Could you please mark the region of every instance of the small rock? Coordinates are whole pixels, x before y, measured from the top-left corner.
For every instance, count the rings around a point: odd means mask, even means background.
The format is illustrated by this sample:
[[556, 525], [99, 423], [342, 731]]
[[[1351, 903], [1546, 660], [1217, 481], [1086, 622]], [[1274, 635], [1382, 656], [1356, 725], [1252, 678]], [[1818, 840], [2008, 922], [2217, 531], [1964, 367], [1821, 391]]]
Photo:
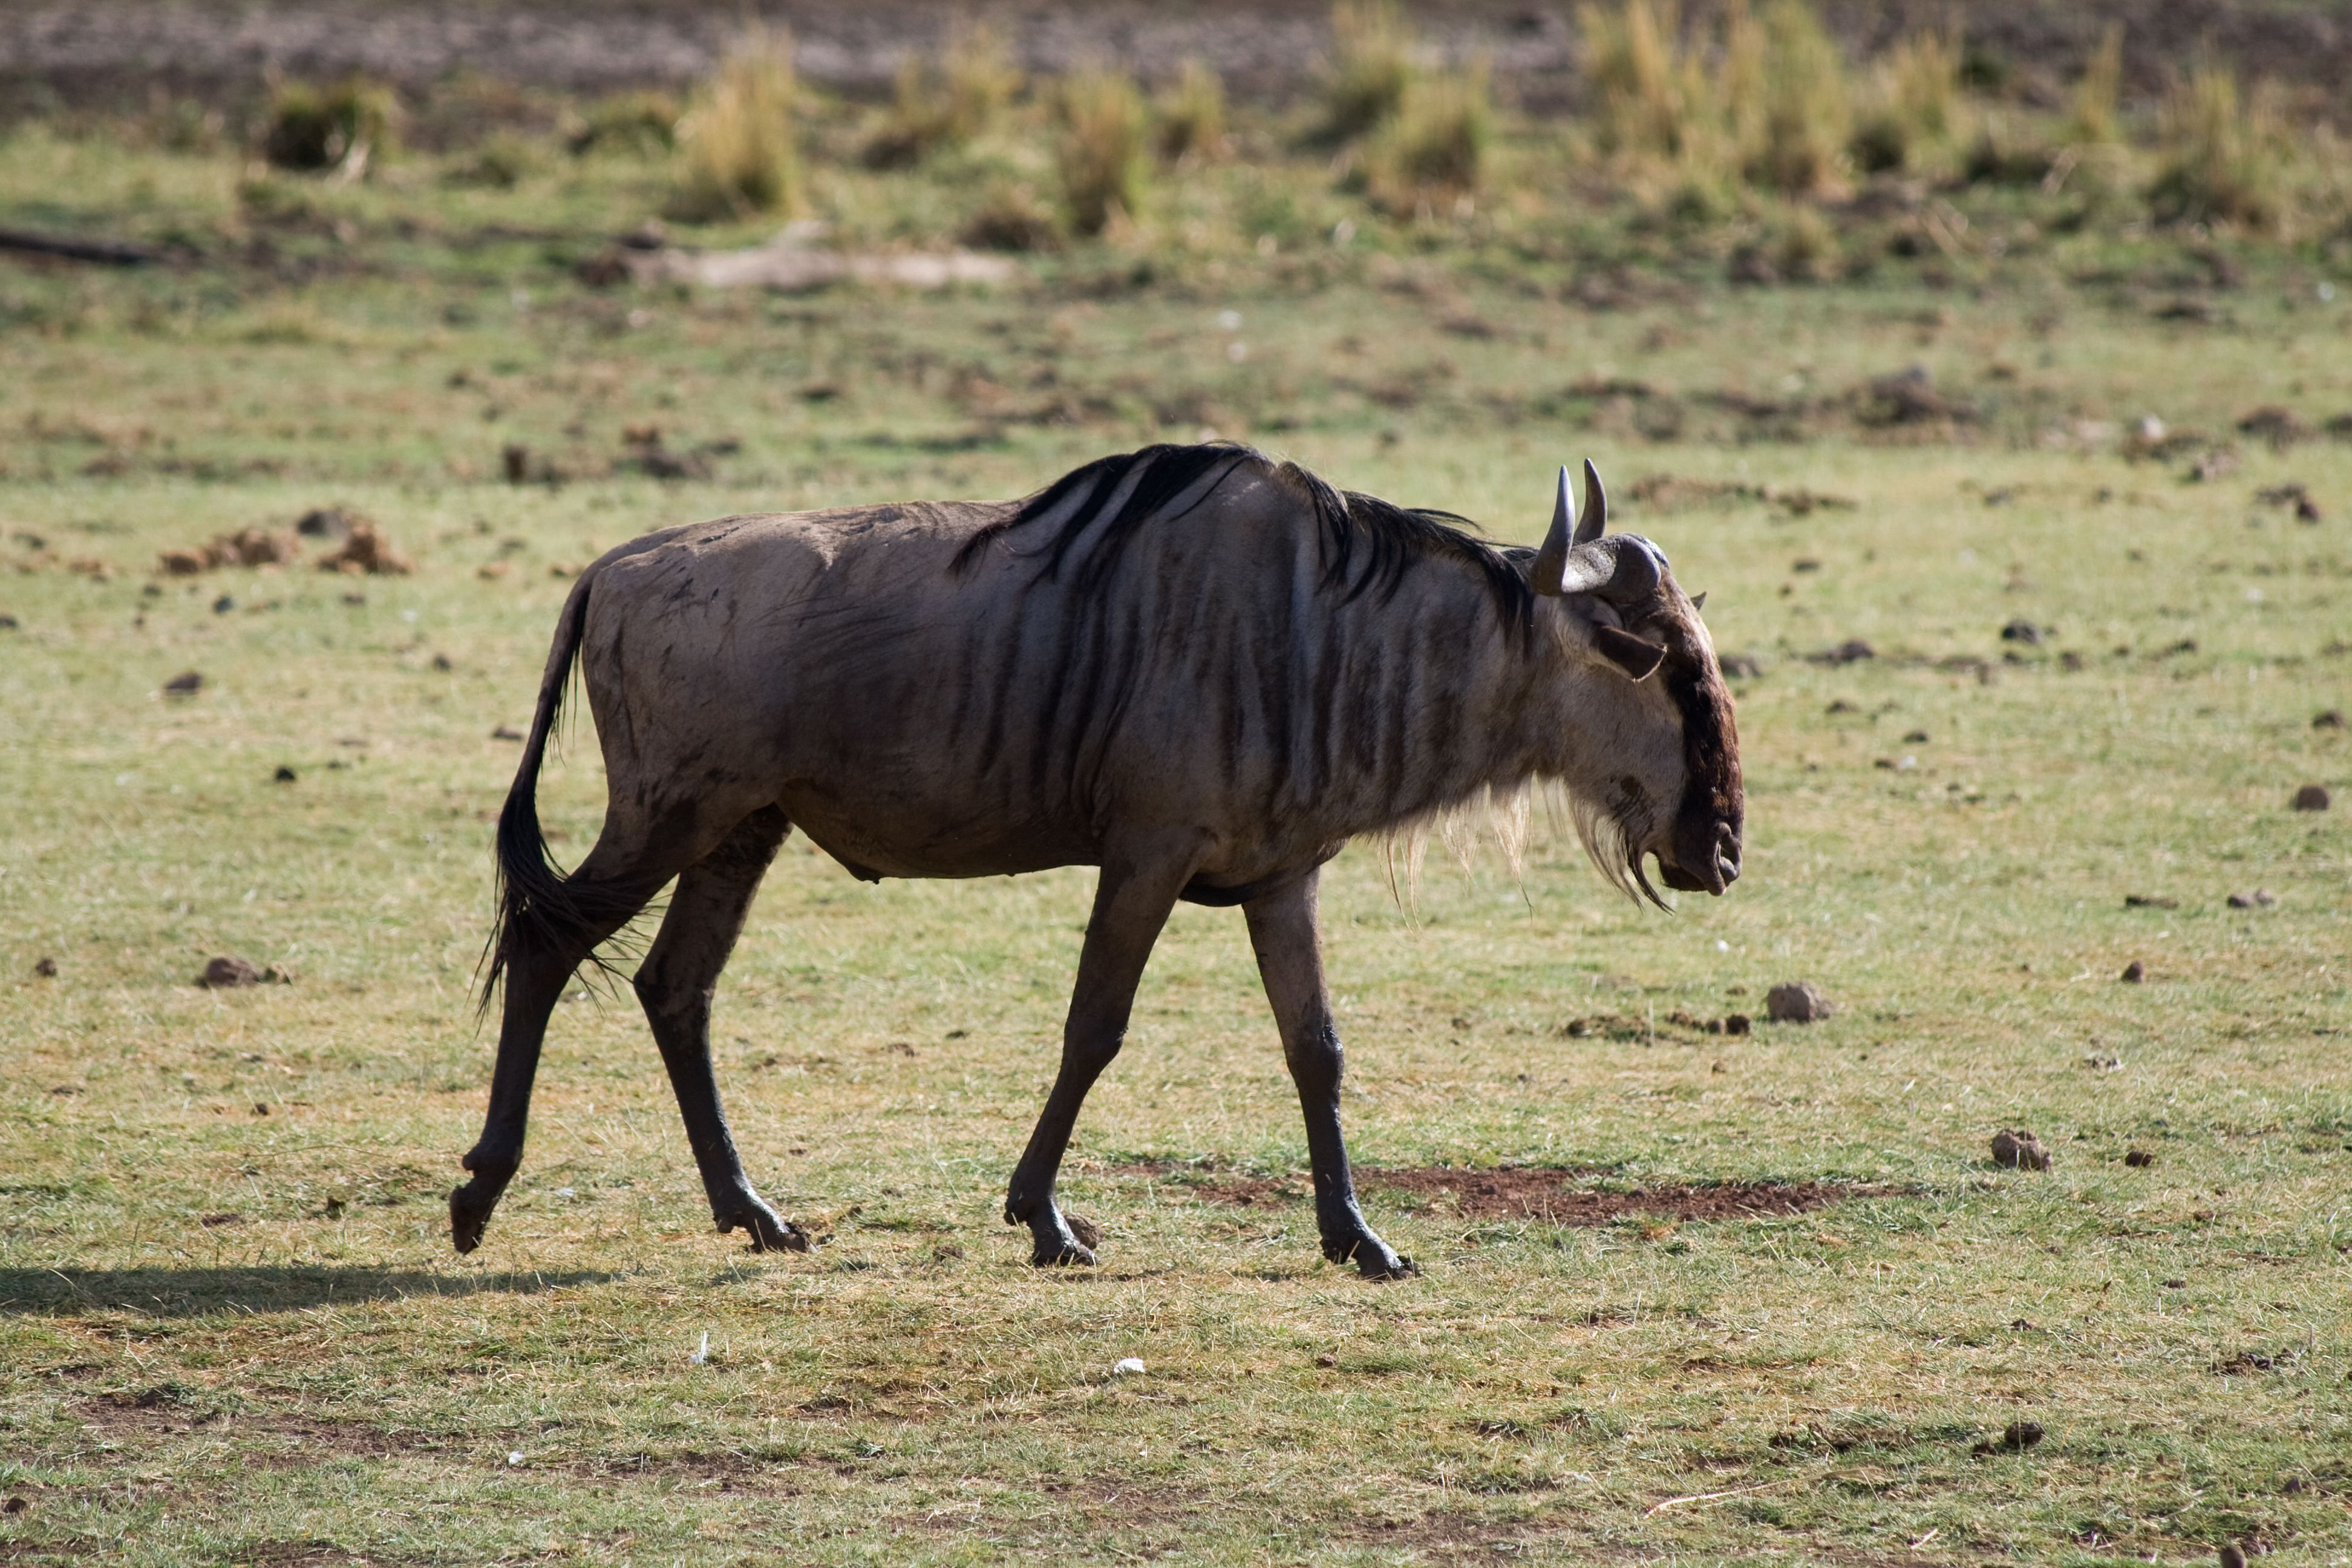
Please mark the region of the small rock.
[[2298, 521], [2308, 524], [2315, 524], [2323, 521], [2323, 513], [2315, 501], [2308, 496], [2296, 498], [2294, 506], [2294, 513]]
[[2298, 788], [2293, 798], [2292, 808], [2297, 811], [2325, 811], [2330, 807], [2330, 794], [2324, 786], [2316, 784], [2308, 784]]
[[268, 1105], [265, 1102], [257, 1102], [253, 1105], [252, 1114], [262, 1117], [266, 1117], [271, 1114]]
[[296, 533], [308, 537], [341, 540], [348, 536], [355, 520], [352, 514], [338, 507], [315, 509], [304, 514], [296, 525]]
[[297, 782], [298, 774], [290, 765], [280, 764], [274, 770], [273, 782], [284, 784]]
[[2128, 963], [2119, 976], [2121, 982], [2135, 984], [2143, 983], [2146, 975], [2145, 966], [2141, 961], [2135, 959]]
[[1074, 1213], [1066, 1212], [1064, 1216], [1075, 1238], [1090, 1250], [1099, 1249], [1103, 1242], [1104, 1234], [1100, 1226], [1089, 1218]]
[[168, 694], [175, 696], [191, 696], [201, 690], [205, 684], [205, 677], [198, 671], [191, 669], [174, 676], [165, 682], [162, 689]]
[[1913, 730], [1903, 736], [1904, 743], [1910, 744], [1926, 744], [1930, 742], [1930, 735], [1923, 730]]
[[2000, 641], [2020, 643], [2031, 646], [2040, 644], [2043, 637], [2043, 630], [2030, 621], [2022, 618], [2010, 620], [2002, 628], [2000, 634]]
[[2312, 721], [2312, 728], [2321, 730], [2343, 730], [2346, 726], [2345, 714], [2339, 710], [2330, 709], [2316, 714]]
[[2145, 1168], [2152, 1166], [2156, 1162], [2156, 1156], [2150, 1152], [2137, 1148], [2129, 1149], [2125, 1157], [2125, 1162], [2127, 1166], [2135, 1168]]
[[2004, 1168], [2047, 1172], [2051, 1166], [2051, 1157], [2035, 1135], [2029, 1131], [2003, 1129], [1996, 1132], [1991, 1139], [1991, 1153], [1996, 1163]]
[[1115, 1363], [1112, 1370], [1114, 1376], [1143, 1375], [1147, 1371], [1146, 1363], [1139, 1358], [1128, 1357]]
[[1774, 1021], [1809, 1023], [1827, 1018], [1833, 1013], [1833, 1006], [1823, 992], [1811, 981], [1800, 981], [1773, 986], [1767, 994], [1768, 1016]]
[[39, 977], [53, 978], [59, 973], [57, 960], [52, 956], [44, 956], [37, 960], [33, 968], [33, 973]]

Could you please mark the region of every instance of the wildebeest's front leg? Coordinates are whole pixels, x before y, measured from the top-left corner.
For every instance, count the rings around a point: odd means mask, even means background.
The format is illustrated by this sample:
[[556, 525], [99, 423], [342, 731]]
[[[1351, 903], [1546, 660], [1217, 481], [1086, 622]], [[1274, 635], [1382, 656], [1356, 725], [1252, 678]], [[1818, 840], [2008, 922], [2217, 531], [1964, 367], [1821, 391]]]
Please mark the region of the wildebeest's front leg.
[[1354, 1261], [1368, 1279], [1392, 1279], [1418, 1272], [1411, 1260], [1397, 1254], [1369, 1227], [1358, 1206], [1338, 1113], [1343, 1054], [1331, 1015], [1320, 955], [1317, 915], [1318, 870], [1244, 905], [1253, 945], [1304, 1112], [1322, 1250], [1332, 1262]]
[[1009, 1185], [1005, 1222], [1028, 1226], [1034, 1238], [1033, 1262], [1038, 1266], [1095, 1263], [1095, 1253], [1076, 1238], [1055, 1200], [1055, 1182], [1080, 1107], [1092, 1084], [1120, 1049], [1138, 984], [1153, 945], [1192, 868], [1193, 846], [1155, 846], [1159, 854], [1107, 856], [1085, 940], [1065, 1031], [1062, 1060], [1047, 1101]]
[[719, 1101], [709, 1053], [709, 1024], [716, 981], [741, 931], [756, 890], [790, 826], [782, 811], [770, 805], [745, 818], [716, 849], [681, 874], [656, 939], [633, 982], [671, 1079], [719, 1233], [745, 1228], [754, 1251], [808, 1249], [808, 1236], [796, 1225], [781, 1217], [758, 1195], [747, 1179]]

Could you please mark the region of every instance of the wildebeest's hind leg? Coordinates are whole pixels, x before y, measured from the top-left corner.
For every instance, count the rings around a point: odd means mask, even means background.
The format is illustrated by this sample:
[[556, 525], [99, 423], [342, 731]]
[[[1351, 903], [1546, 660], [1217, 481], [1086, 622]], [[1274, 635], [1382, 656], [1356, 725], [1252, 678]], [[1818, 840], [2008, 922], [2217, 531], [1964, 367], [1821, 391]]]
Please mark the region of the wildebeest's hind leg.
[[1034, 1240], [1033, 1263], [1038, 1266], [1096, 1263], [1095, 1253], [1074, 1236], [1055, 1198], [1055, 1177], [1086, 1093], [1121, 1047], [1138, 984], [1158, 935], [1192, 871], [1194, 846], [1189, 842], [1139, 856], [1127, 853], [1107, 854], [1082, 951], [1066, 1027], [1061, 1064], [1045, 1106], [1011, 1181], [1004, 1215], [1007, 1224], [1028, 1226]]
[[719, 1105], [709, 1053], [709, 1026], [715, 984], [742, 930], [754, 893], [791, 826], [782, 810], [770, 805], [745, 818], [717, 848], [680, 875], [658, 934], [633, 982], [671, 1079], [719, 1233], [745, 1228], [753, 1250], [807, 1250], [809, 1238], [799, 1226], [780, 1217], [748, 1183]]
[[503, 1014], [488, 1110], [481, 1137], [460, 1162], [472, 1178], [450, 1193], [449, 1206], [453, 1244], [461, 1254], [478, 1247], [491, 1214], [520, 1165], [533, 1083], [550, 1014], [580, 964], [634, 916], [677, 870], [678, 834], [615, 838], [609, 829], [571, 876], [561, 880], [566, 915], [562, 921], [524, 922], [509, 919], [500, 942]]
[[1358, 1206], [1338, 1113], [1343, 1054], [1332, 1017], [1321, 962], [1317, 916], [1318, 871], [1310, 871], [1297, 880], [1244, 905], [1251, 939], [1304, 1112], [1322, 1250], [1334, 1262], [1354, 1261], [1368, 1279], [1391, 1279], [1418, 1272], [1411, 1260], [1398, 1255], [1369, 1227]]

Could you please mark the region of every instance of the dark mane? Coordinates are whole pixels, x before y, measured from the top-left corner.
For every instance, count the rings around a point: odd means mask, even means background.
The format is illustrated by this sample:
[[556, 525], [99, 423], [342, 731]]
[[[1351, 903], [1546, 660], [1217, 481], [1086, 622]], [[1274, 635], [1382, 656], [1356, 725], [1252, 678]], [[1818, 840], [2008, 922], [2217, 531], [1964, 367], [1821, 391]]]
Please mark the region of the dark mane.
[[[1073, 586], [1086, 595], [1098, 590], [1138, 531], [1156, 518], [1171, 523], [1208, 500], [1233, 472], [1246, 466], [1286, 481], [1306, 494], [1324, 541], [1324, 585], [1348, 602], [1370, 593], [1384, 603], [1397, 594], [1409, 570], [1426, 559], [1450, 559], [1477, 568], [1507, 624], [1520, 636], [1532, 634], [1533, 594], [1514, 561], [1514, 554], [1474, 536], [1475, 522], [1448, 511], [1404, 508], [1364, 493], [1339, 490], [1311, 472], [1235, 442], [1195, 445], [1160, 444], [1100, 458], [1072, 471], [1025, 500], [1013, 516], [979, 530], [960, 548], [950, 568], [960, 574], [972, 570], [991, 543], [1082, 497], [1042, 550], [1041, 579], [1055, 580], [1085, 537], [1096, 535], [1076, 566]], [[1179, 497], [1214, 475], [1214, 479], [1183, 512], [1162, 514]], [[1116, 514], [1106, 517], [1101, 510], [1131, 477], [1137, 483]]]

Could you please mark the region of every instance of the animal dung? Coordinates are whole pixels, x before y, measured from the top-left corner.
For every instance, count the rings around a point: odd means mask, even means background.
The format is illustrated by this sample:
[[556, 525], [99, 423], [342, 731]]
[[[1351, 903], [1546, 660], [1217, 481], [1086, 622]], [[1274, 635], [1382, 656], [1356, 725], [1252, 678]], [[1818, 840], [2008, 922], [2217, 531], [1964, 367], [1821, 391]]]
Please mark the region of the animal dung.
[[251, 527], [232, 533], [219, 535], [205, 544], [190, 549], [168, 549], [158, 552], [158, 566], [165, 575], [194, 575], [226, 566], [282, 565], [293, 560], [297, 547], [292, 536]]
[[359, 518], [340, 506], [315, 509], [306, 513], [296, 523], [295, 531], [299, 536], [340, 540], [348, 536]]
[[1091, 1250], [1098, 1249], [1104, 1241], [1104, 1233], [1099, 1225], [1088, 1218], [1074, 1213], [1066, 1212], [1064, 1216], [1074, 1237], [1083, 1246]]
[[1775, 1022], [1810, 1023], [1828, 1018], [1834, 1011], [1833, 1005], [1822, 989], [1810, 981], [1798, 981], [1773, 986], [1767, 995], [1767, 1016]]
[[274, 770], [273, 782], [284, 784], [297, 782], [299, 776], [294, 769], [289, 765], [280, 764]]
[[354, 574], [405, 575], [413, 570], [413, 563], [397, 550], [372, 521], [353, 519], [339, 548], [318, 561], [320, 570]]
[[2043, 639], [2046, 630], [2023, 618], [2014, 618], [2004, 625], [2000, 633], [2000, 641], [2019, 643], [2030, 646], [2039, 645]]
[[164, 682], [162, 689], [166, 694], [182, 697], [194, 695], [202, 689], [205, 682], [205, 679], [201, 672], [192, 669], [182, 672]]
[[2045, 1436], [2043, 1427], [2038, 1423], [2021, 1419], [2008, 1424], [1998, 1440], [1979, 1443], [1975, 1451], [1980, 1454], [2000, 1451], [2020, 1453], [2037, 1445]]
[[209, 960], [194, 984], [205, 988], [233, 988], [271, 984], [291, 984], [292, 975], [274, 966], [257, 966], [239, 956], [217, 955]]
[[491, 731], [490, 738], [495, 740], [517, 742], [526, 739], [525, 732], [509, 725], [499, 725]]
[[2035, 1134], [2029, 1131], [2003, 1129], [1996, 1132], [1991, 1139], [1991, 1153], [1996, 1163], [2004, 1168], [2046, 1172], [2051, 1168], [2052, 1158]]
[[2173, 909], [2178, 907], [2178, 900], [2168, 897], [2135, 894], [2127, 894], [2125, 899], [2125, 907], [2128, 909], [2143, 908]]
[[44, 956], [37, 961], [33, 968], [33, 973], [37, 976], [45, 978], [55, 978], [58, 973], [58, 967], [56, 958], [49, 956]]
[[2306, 784], [2296, 790], [2292, 802], [2292, 808], [2297, 811], [2324, 811], [2329, 808], [2331, 797], [2326, 788], [2319, 784]]
[[1707, 1020], [1704, 1026], [1705, 1031], [1711, 1035], [1748, 1036], [1752, 1029], [1752, 1020], [1748, 1015], [1734, 1013], [1719, 1018]]
[[2316, 730], [2343, 730], [2346, 726], [2346, 718], [2341, 710], [2331, 709], [2321, 711], [2311, 721], [2311, 727]]
[[2250, 893], [2231, 893], [2226, 900], [2229, 907], [2235, 909], [2248, 909], [2261, 907], [2270, 907], [2277, 903], [2276, 896], [2265, 889], [2257, 889]]
[[2146, 974], [2144, 963], [2136, 958], [2128, 963], [2118, 977], [2122, 983], [2137, 984], [2144, 982]]
[[2124, 1163], [2130, 1168], [2148, 1168], [2156, 1163], [2156, 1156], [2150, 1152], [2134, 1147], [2126, 1152]]

